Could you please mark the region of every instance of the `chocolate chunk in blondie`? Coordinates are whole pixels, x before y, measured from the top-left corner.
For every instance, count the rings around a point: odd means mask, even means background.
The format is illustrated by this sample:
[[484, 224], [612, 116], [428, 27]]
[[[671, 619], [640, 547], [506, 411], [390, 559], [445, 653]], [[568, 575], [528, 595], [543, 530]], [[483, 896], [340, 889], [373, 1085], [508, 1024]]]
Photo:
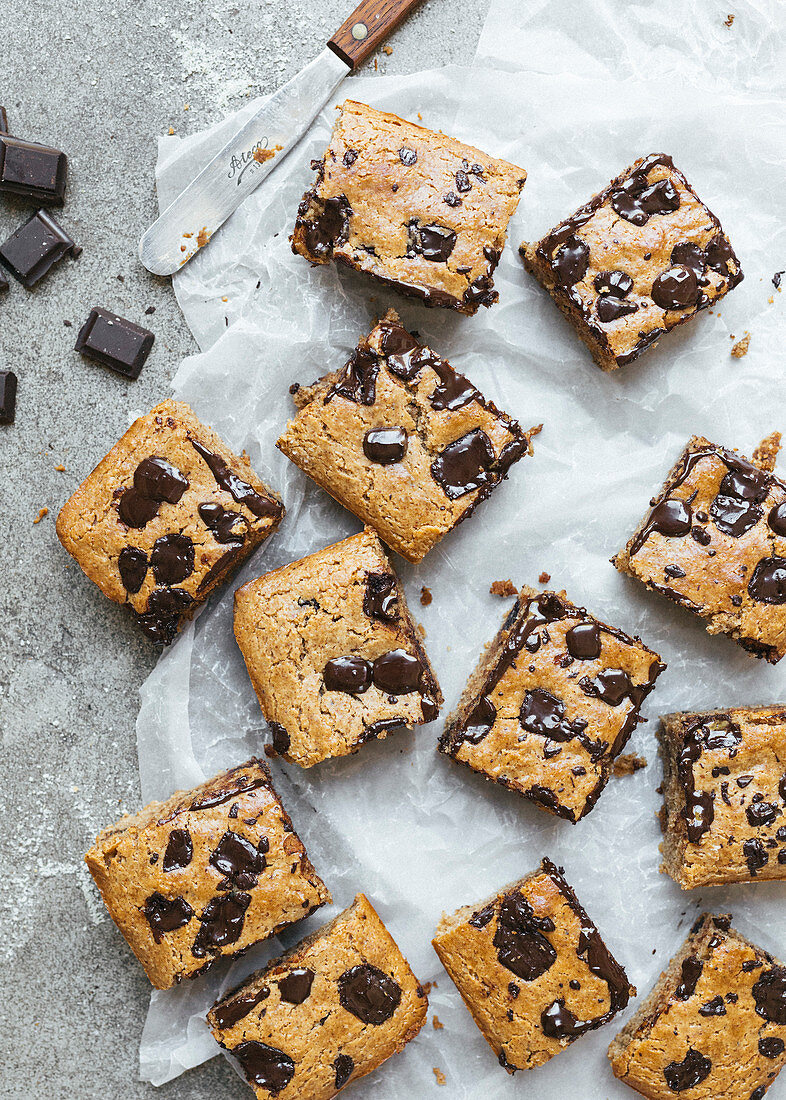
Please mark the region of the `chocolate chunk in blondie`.
[[543, 593], [522, 586], [518, 600], [472, 674], [455, 711], [448, 717], [439, 747], [443, 753], [532, 800], [545, 809], [574, 823], [591, 811], [607, 783], [615, 758], [621, 753], [640, 718], [640, 707], [664, 667], [656, 653], [620, 630], [610, 627], [567, 600], [564, 593]]
[[743, 280], [741, 267], [717, 218], [704, 205], [668, 155], [655, 153], [636, 162], [536, 244], [522, 244], [520, 250], [526, 269], [538, 279], [566, 315], [602, 370], [613, 370], [631, 362], [667, 332], [715, 302]]

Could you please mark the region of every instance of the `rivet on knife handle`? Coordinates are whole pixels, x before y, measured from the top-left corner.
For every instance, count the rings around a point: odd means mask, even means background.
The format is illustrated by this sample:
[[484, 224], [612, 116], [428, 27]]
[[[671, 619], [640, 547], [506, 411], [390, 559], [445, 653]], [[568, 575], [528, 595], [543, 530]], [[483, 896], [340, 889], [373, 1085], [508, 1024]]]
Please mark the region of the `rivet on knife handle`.
[[390, 33], [421, 0], [363, 0], [360, 4], [328, 42], [328, 46], [351, 67], [356, 68], [372, 54]]

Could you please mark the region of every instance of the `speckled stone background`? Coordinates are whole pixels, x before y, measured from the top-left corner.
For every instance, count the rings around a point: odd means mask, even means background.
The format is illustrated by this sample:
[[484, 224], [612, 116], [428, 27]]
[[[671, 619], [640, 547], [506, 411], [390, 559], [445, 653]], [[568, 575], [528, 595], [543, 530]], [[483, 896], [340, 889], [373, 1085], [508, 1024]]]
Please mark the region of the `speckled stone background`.
[[[3, 41], [0, 92], [14, 134], [60, 147], [70, 155], [69, 186], [61, 223], [85, 249], [78, 261], [67, 259], [31, 292], [15, 283], [0, 300], [0, 369], [12, 368], [20, 378], [16, 425], [0, 428], [0, 966], [4, 996], [0, 1000], [0, 1094], [9, 1100], [32, 1097], [125, 1100], [154, 1096], [195, 1100], [251, 1095], [220, 1057], [158, 1090], [137, 1081], [137, 1049], [151, 991], [143, 972], [96, 902], [81, 857], [99, 828], [139, 803], [135, 735], [138, 689], [156, 658], [122, 610], [104, 599], [61, 549], [53, 521], [61, 504], [123, 432], [130, 419], [169, 395], [169, 381], [181, 357], [196, 350], [167, 281], [148, 276], [136, 259], [138, 237], [157, 213], [153, 183], [157, 135], [171, 128], [180, 135], [202, 128], [249, 97], [272, 90], [316, 54], [351, 9], [341, 0], [203, 0], [189, 4], [163, 0], [42, 0], [34, 5], [2, 7]], [[379, 71], [400, 73], [471, 60], [489, 0], [426, 0], [376, 59]], [[153, 329], [157, 342], [138, 382], [129, 383], [72, 351], [78, 327], [97, 303]], [[5, 197], [0, 202], [0, 240], [28, 217], [34, 207]]]

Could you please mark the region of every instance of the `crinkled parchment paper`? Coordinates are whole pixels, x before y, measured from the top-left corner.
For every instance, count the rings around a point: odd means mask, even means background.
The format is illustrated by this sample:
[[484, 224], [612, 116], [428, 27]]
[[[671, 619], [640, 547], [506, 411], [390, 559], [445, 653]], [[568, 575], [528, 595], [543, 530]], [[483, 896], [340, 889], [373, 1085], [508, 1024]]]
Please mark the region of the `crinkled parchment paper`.
[[[175, 396], [189, 402], [283, 494], [288, 514], [279, 532], [166, 652], [143, 687], [137, 737], [144, 799], [162, 797], [261, 751], [268, 734], [231, 632], [232, 588], [353, 532], [359, 525], [276, 451], [274, 443], [291, 412], [288, 386], [339, 366], [375, 317], [394, 304], [405, 321], [526, 426], [544, 422], [535, 450], [485, 504], [417, 567], [395, 562], [427, 632], [426, 644], [451, 708], [479, 653], [510, 604], [487, 594], [494, 579], [534, 584], [542, 571], [605, 620], [642, 636], [668, 663], [629, 747], [650, 760], [645, 771], [612, 781], [591, 816], [576, 826], [558, 821], [509, 792], [496, 788], [434, 752], [440, 722], [369, 745], [353, 757], [304, 770], [274, 761], [275, 781], [320, 873], [343, 908], [360, 889], [370, 895], [422, 981], [436, 982], [430, 1001], [444, 1029], [427, 1026], [408, 1050], [352, 1090], [359, 1096], [507, 1097], [534, 1086], [543, 1100], [560, 1099], [580, 1081], [582, 1097], [627, 1097], [631, 1093], [611, 1077], [604, 1053], [618, 1023], [582, 1039], [531, 1077], [505, 1077], [431, 950], [430, 937], [442, 911], [476, 900], [533, 867], [545, 853], [559, 863], [643, 995], [681, 941], [694, 915], [704, 907], [732, 911], [739, 928], [776, 953], [786, 951], [783, 885], [768, 884], [684, 894], [658, 870], [656, 715], [674, 709], [785, 700], [784, 670], [756, 662], [724, 638], [709, 638], [698, 621], [616, 573], [607, 560], [625, 541], [688, 436], [695, 431], [749, 454], [761, 436], [786, 424], [783, 384], [786, 369], [786, 297], [773, 289], [772, 275], [786, 266], [784, 12], [775, 2], [738, 4], [731, 28], [717, 3], [629, 3], [581, 0], [559, 4], [496, 0], [473, 69], [349, 80], [339, 92], [439, 128], [524, 166], [530, 174], [496, 279], [501, 303], [473, 318], [428, 310], [333, 268], [311, 269], [287, 244], [298, 200], [313, 177], [308, 165], [326, 144], [334, 109], [325, 109], [301, 144], [173, 284], [203, 353], [183, 361], [173, 383]], [[548, 298], [523, 271], [515, 247], [568, 214], [635, 157], [654, 151], [668, 151], [721, 219], [743, 263], [746, 279], [719, 307], [672, 334], [635, 364], [610, 376], [599, 372]], [[218, 1052], [201, 1018], [219, 992], [337, 911], [332, 908], [233, 964], [166, 993], [154, 992], [140, 1052], [142, 1078], [160, 1084]], [[162, 139], [157, 182], [165, 205], [226, 132], [228, 123], [203, 136]], [[730, 346], [748, 330], [752, 336], [746, 358], [732, 359]], [[422, 610], [417, 597], [425, 584], [434, 597]], [[433, 1067], [447, 1077], [441, 1092]]]

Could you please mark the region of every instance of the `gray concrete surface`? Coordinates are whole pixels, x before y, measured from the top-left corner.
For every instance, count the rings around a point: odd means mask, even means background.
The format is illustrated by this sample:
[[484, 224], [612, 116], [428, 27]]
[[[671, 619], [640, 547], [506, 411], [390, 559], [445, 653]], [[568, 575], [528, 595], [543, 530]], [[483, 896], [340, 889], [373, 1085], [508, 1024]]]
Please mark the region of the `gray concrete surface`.
[[[156, 136], [171, 127], [180, 134], [201, 128], [248, 96], [268, 91], [309, 60], [348, 13], [352, 0], [190, 0], [41, 0], [35, 5], [2, 5], [3, 40], [0, 100], [8, 109], [12, 133], [60, 146], [70, 154], [69, 189], [61, 220], [85, 249], [78, 261], [67, 260], [32, 292], [16, 284], [0, 300], [0, 369], [14, 368], [20, 379], [16, 426], [0, 428], [0, 873], [0, 970], [4, 995], [0, 1003], [0, 1094], [9, 1100], [32, 1097], [125, 1100], [155, 1096], [155, 1090], [137, 1080], [137, 1049], [150, 995], [147, 981], [111, 922], [98, 922], [80, 860], [99, 827], [139, 802], [134, 726], [140, 686], [156, 659], [120, 608], [107, 602], [63, 552], [55, 536], [54, 519], [61, 504], [120, 435], [130, 417], [167, 396], [176, 364], [195, 349], [167, 281], [151, 278], [136, 262], [137, 239], [156, 213], [153, 183]], [[379, 69], [400, 73], [471, 59], [489, 0], [427, 0], [391, 41], [394, 53], [378, 55]], [[72, 352], [76, 329], [95, 303], [152, 327], [157, 343], [139, 381], [130, 384]], [[250, 1096], [221, 1058], [160, 1089], [163, 1100]], [[33, 211], [30, 205], [0, 200], [0, 240]], [[32, 523], [45, 506], [49, 516]]]

